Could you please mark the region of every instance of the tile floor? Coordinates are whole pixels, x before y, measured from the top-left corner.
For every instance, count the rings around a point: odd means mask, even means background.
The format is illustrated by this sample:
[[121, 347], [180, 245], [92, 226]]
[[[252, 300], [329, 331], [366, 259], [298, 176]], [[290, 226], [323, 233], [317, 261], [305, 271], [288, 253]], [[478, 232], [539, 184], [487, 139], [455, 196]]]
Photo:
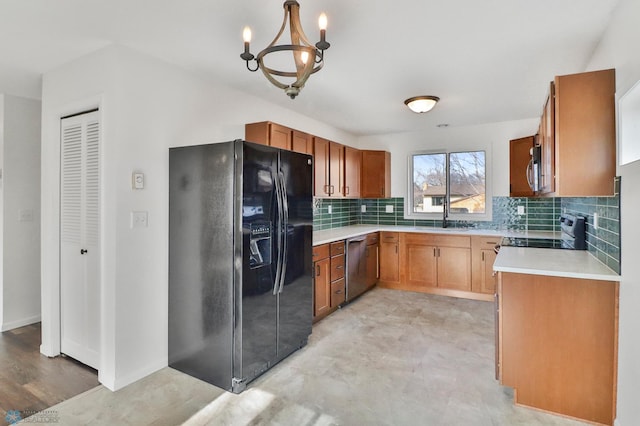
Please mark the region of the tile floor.
[[494, 379], [494, 330], [493, 307], [491, 303], [376, 288], [351, 304], [316, 324], [308, 345], [256, 380], [240, 395], [231, 394], [172, 369], [165, 368], [115, 393], [100, 386], [48, 409], [46, 414], [55, 418], [58, 424], [75, 425], [318, 425], [579, 425], [583, 423], [513, 405], [510, 389], [501, 387]]

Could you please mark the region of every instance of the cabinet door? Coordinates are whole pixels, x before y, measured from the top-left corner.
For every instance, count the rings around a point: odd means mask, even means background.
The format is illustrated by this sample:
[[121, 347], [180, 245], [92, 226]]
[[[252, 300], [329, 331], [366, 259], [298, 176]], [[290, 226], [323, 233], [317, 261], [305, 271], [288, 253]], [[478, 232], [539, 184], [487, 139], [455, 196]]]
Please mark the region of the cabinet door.
[[362, 157], [360, 151], [360, 150], [346, 146], [345, 145], [344, 150], [345, 165], [344, 166], [345, 186], [343, 192], [346, 197], [356, 198], [360, 197], [361, 162]]
[[329, 141], [318, 137], [314, 137], [313, 147], [314, 151], [314, 195], [317, 197], [327, 197], [330, 195], [329, 172]]
[[344, 146], [334, 142], [329, 142], [329, 173], [330, 197], [344, 197], [345, 178], [344, 173], [345, 162], [344, 153]]
[[471, 291], [471, 250], [468, 248], [452, 247], [437, 247], [437, 282], [439, 288], [443, 288], [467, 291]]
[[330, 275], [330, 260], [327, 258], [314, 263], [314, 317], [323, 314], [330, 309], [331, 298]]
[[385, 151], [376, 151], [362, 150], [361, 181], [361, 198], [386, 198], [390, 197], [390, 153]]
[[264, 145], [269, 145], [269, 137], [270, 139], [269, 131], [271, 122], [258, 122], [256, 123], [249, 123], [245, 125], [245, 140], [251, 142]]
[[482, 267], [480, 292], [488, 294], [495, 294], [496, 291], [495, 278], [493, 274], [493, 264], [495, 260], [497, 255], [494, 250], [487, 249], [483, 249], [481, 252], [481, 263]]
[[313, 156], [313, 141], [311, 135], [296, 130], [292, 130], [292, 150], [296, 152], [308, 154]]
[[555, 98], [554, 83], [551, 82], [549, 96], [546, 101], [543, 111], [540, 128], [541, 161], [540, 194], [545, 194], [555, 192]]
[[270, 127], [270, 138], [269, 145], [278, 148], [289, 150], [291, 150], [291, 129], [271, 122]]
[[397, 241], [393, 242], [386, 242], [383, 235], [380, 245], [380, 280], [390, 282], [399, 282], [399, 245]]
[[616, 172], [616, 168], [615, 69], [610, 69], [563, 76], [556, 76], [555, 81], [555, 117], [555, 196], [581, 197], [588, 196], [613, 196], [613, 182]]
[[367, 245], [365, 251], [365, 258], [366, 266], [365, 281], [368, 288], [376, 284], [379, 274], [378, 270], [379, 262], [379, 252], [378, 245]]
[[529, 184], [529, 179], [533, 178], [528, 175], [530, 159], [530, 150], [534, 144], [534, 137], [531, 136], [523, 138], [515, 139], [510, 141], [510, 156], [509, 160], [510, 168], [510, 197], [527, 197], [535, 195]]
[[437, 247], [428, 245], [409, 243], [405, 244], [405, 255], [404, 266], [407, 284], [414, 286], [418, 286], [437, 287]]

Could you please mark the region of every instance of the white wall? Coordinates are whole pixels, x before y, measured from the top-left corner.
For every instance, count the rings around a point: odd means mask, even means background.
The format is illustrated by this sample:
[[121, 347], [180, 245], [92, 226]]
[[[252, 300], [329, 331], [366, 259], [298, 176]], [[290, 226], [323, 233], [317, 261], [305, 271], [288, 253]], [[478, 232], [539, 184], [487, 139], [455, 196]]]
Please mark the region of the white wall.
[[5, 95], [3, 99], [2, 154], [2, 180], [1, 201], [3, 210], [0, 223], [2, 228], [1, 240], [3, 248], [1, 252], [2, 272], [0, 287], [2, 298], [1, 330], [4, 331], [40, 321], [40, 143], [40, 101]]
[[[385, 150], [391, 152], [391, 197], [407, 197], [408, 165], [408, 156], [414, 151], [443, 149], [456, 150], [477, 149], [484, 147], [491, 151], [491, 176], [487, 176], [492, 182], [493, 196], [509, 196], [509, 140], [532, 135], [536, 133], [540, 118], [461, 127], [432, 128], [421, 132], [404, 133], [358, 137], [357, 143], [360, 148]], [[407, 115], [412, 113], [407, 110]]]
[[[101, 290], [101, 352], [99, 380], [113, 391], [167, 365], [168, 221], [168, 147], [226, 141], [244, 137], [244, 123], [269, 120], [347, 144], [354, 144], [352, 136], [312, 119], [245, 94], [212, 84], [179, 68], [119, 46], [112, 46], [66, 65], [45, 75], [43, 79], [43, 177], [43, 242], [43, 302], [47, 307], [47, 313], [43, 307], [43, 354], [52, 355], [59, 353], [59, 324], [56, 320], [58, 253], [54, 242], [58, 234], [58, 193], [56, 188], [59, 168], [59, 118], [73, 108], [80, 110], [94, 104], [100, 105], [103, 127], [103, 225]], [[130, 211], [149, 211], [149, 228], [130, 229]], [[131, 174], [134, 170], [145, 174], [145, 190], [131, 190]]]
[[[4, 157], [3, 153], [4, 149], [4, 103], [5, 95], [0, 93], [0, 242], [4, 240], [4, 230], [2, 225], [4, 216], [3, 214], [4, 208], [4, 180], [2, 174], [4, 171]], [[4, 265], [2, 261], [4, 251], [3, 248], [3, 244], [0, 243], [0, 331], [2, 331], [4, 326], [4, 312], [3, 308], [4, 302], [4, 286], [2, 276], [3, 278], [3, 269]]]
[[[636, 425], [640, 423], [640, 267], [638, 261], [640, 257], [640, 224], [636, 219], [640, 210], [640, 198], [637, 191], [640, 186], [640, 160], [618, 168], [618, 172], [621, 177], [621, 219], [625, 219], [621, 226], [621, 255], [622, 277], [620, 288], [619, 347], [617, 425], [624, 426]], [[636, 0], [620, 0], [602, 40], [589, 63], [587, 70], [592, 70], [616, 67], [616, 98], [622, 97], [640, 78], [640, 56], [637, 51], [640, 46], [640, 27], [638, 23], [640, 16], [640, 3]]]

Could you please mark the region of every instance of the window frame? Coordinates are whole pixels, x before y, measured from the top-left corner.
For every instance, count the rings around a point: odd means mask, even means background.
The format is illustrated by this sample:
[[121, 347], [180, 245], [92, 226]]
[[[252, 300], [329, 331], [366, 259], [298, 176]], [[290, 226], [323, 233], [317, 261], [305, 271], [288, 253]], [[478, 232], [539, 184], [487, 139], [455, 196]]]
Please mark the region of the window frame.
[[407, 159], [408, 167], [404, 218], [411, 220], [442, 220], [442, 213], [417, 212], [413, 212], [414, 198], [413, 188], [414, 182], [414, 157], [419, 155], [446, 154], [446, 171], [447, 175], [446, 190], [446, 199], [449, 206], [450, 204], [450, 154], [465, 153], [483, 151], [485, 156], [485, 213], [452, 213], [450, 210], [447, 219], [449, 220], [472, 221], [492, 221], [492, 202], [493, 196], [491, 176], [491, 153], [490, 146], [477, 146], [466, 148], [462, 147], [453, 149], [433, 149], [410, 152]]

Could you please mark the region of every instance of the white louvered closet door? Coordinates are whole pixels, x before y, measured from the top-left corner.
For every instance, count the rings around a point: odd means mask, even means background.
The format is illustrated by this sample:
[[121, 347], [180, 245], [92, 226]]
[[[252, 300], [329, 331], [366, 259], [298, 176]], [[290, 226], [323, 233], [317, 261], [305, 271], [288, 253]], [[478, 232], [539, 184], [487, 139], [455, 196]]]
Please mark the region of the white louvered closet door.
[[100, 166], [99, 162], [100, 140], [99, 112], [95, 111], [67, 118], [61, 120], [61, 208], [60, 245], [61, 251], [60, 266], [61, 336], [61, 352], [93, 368], [99, 369], [100, 315], [99, 254], [100, 240]]

